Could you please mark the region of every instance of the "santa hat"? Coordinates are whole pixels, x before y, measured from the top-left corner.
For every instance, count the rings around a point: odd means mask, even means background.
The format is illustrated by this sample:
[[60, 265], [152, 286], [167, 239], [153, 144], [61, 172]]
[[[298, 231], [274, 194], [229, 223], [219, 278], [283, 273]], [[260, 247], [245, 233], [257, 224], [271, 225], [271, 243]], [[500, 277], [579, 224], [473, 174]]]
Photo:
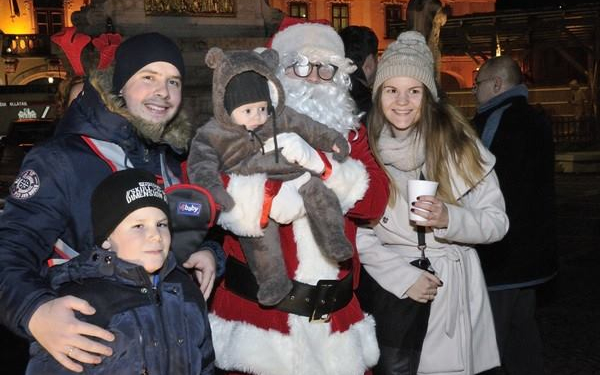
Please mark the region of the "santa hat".
[[352, 73], [356, 69], [351, 60], [345, 57], [344, 45], [342, 40], [338, 33], [324, 20], [319, 20], [307, 22], [284, 18], [277, 33], [273, 37], [271, 41], [270, 47], [278, 52], [283, 62], [287, 61], [286, 57], [301, 55], [306, 57], [312, 62], [330, 63], [338, 67], [343, 72], [348, 74]]

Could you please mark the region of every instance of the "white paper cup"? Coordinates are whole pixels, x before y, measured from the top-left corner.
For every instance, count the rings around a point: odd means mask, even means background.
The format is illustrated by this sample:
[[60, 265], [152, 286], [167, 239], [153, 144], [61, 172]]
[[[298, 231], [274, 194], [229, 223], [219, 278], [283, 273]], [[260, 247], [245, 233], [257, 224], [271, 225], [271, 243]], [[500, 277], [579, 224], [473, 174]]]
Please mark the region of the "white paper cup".
[[435, 196], [438, 186], [438, 182], [423, 180], [408, 180], [408, 190], [407, 192], [408, 196], [409, 216], [409, 220], [415, 221], [417, 222], [422, 221], [426, 221], [426, 219], [411, 212], [411, 209], [420, 210], [416, 207], [412, 206], [412, 202], [417, 202], [417, 197], [427, 195], [431, 196]]

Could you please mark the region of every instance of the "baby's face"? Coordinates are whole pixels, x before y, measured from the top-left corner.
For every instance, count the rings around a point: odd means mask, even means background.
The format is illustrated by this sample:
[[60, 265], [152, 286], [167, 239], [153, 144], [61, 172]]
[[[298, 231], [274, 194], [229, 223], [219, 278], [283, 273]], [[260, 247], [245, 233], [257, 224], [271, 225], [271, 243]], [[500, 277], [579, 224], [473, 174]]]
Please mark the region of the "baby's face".
[[171, 239], [168, 223], [168, 219], [163, 211], [155, 207], [143, 207], [132, 212], [120, 223], [110, 235], [108, 240], [111, 246], [110, 250], [114, 251], [119, 258], [141, 266], [149, 273], [154, 273], [162, 267], [167, 256], [170, 247]]
[[267, 101], [261, 101], [243, 105], [236, 108], [231, 112], [231, 117], [233, 122], [238, 125], [244, 126], [248, 130], [254, 130], [258, 127], [266, 123], [268, 116], [268, 105]]

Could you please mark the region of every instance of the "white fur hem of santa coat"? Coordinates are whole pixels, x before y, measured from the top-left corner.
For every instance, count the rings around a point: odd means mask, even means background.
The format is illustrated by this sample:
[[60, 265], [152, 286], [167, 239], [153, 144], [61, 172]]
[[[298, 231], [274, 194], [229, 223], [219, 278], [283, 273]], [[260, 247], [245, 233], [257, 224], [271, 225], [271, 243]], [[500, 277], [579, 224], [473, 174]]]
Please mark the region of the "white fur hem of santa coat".
[[353, 325], [345, 332], [331, 332], [329, 323], [309, 323], [308, 317], [289, 315], [290, 335], [273, 330], [265, 330], [244, 322], [227, 321], [214, 314], [209, 314], [214, 348], [216, 355], [216, 364], [218, 368], [262, 375], [363, 375], [365, 371], [376, 364], [379, 356], [379, 350], [377, 345], [373, 318], [369, 316]]
[[[264, 198], [264, 186], [267, 178], [266, 174], [256, 174], [248, 176], [231, 175], [227, 191], [232, 197], [236, 203], [230, 212], [221, 212], [217, 223], [226, 229], [240, 236], [258, 237], [264, 234], [260, 224], [260, 220]], [[332, 189], [339, 199], [342, 210], [345, 213], [353, 207], [356, 202], [363, 197], [368, 187], [369, 180], [367, 171], [361, 161], [348, 158], [343, 164], [329, 158], [332, 165], [332, 173], [325, 183], [328, 188]]]
[[[263, 375], [313, 375], [317, 374], [338, 375], [361, 375], [377, 363], [379, 352], [375, 332], [374, 320], [370, 315], [351, 325], [345, 332], [331, 332], [330, 323], [310, 323], [307, 317], [288, 314], [289, 333], [283, 333], [276, 330], [264, 330], [246, 322], [225, 320], [214, 314], [210, 314], [210, 319], [217, 364], [219, 368]], [[314, 239], [307, 218], [303, 217], [292, 223], [297, 252], [298, 266], [293, 279], [314, 285], [321, 279], [334, 279], [338, 277], [339, 269], [337, 264], [323, 256]], [[325, 184], [337, 194], [344, 213], [365, 195], [368, 185], [368, 175], [362, 162], [350, 159], [342, 163], [332, 162], [332, 174]], [[262, 198], [246, 196], [242, 201], [248, 203], [260, 201], [254, 207], [262, 206]], [[227, 190], [238, 203], [237, 191], [232, 190], [232, 179]], [[236, 187], [256, 191], [247, 185], [248, 180], [235, 185]]]

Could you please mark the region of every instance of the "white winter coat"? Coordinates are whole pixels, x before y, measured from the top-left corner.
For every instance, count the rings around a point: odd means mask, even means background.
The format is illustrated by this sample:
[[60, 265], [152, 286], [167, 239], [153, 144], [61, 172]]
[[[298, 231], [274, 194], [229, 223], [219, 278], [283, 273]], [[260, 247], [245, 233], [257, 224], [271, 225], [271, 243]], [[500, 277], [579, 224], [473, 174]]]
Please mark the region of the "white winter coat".
[[[460, 206], [448, 204], [449, 223], [447, 228], [430, 230], [426, 234], [426, 256], [430, 258], [435, 274], [444, 282], [432, 304], [427, 334], [424, 342], [418, 374], [433, 374], [470, 375], [500, 365], [492, 315], [485, 283], [477, 252], [467, 244], [488, 243], [500, 240], [508, 231], [508, 219], [505, 213], [505, 204], [493, 166], [495, 162], [494, 156], [486, 150], [479, 147], [486, 164], [485, 176], [473, 189], [469, 189], [451, 168], [453, 190]], [[388, 206], [380, 222], [372, 229], [359, 229], [357, 244], [361, 260], [369, 274], [384, 288], [400, 298], [408, 298], [405, 293], [410, 286], [414, 284], [423, 271], [408, 264], [421, 255], [417, 247], [417, 233], [415, 227], [409, 224], [408, 215], [409, 205], [399, 193], [393, 207]]]

